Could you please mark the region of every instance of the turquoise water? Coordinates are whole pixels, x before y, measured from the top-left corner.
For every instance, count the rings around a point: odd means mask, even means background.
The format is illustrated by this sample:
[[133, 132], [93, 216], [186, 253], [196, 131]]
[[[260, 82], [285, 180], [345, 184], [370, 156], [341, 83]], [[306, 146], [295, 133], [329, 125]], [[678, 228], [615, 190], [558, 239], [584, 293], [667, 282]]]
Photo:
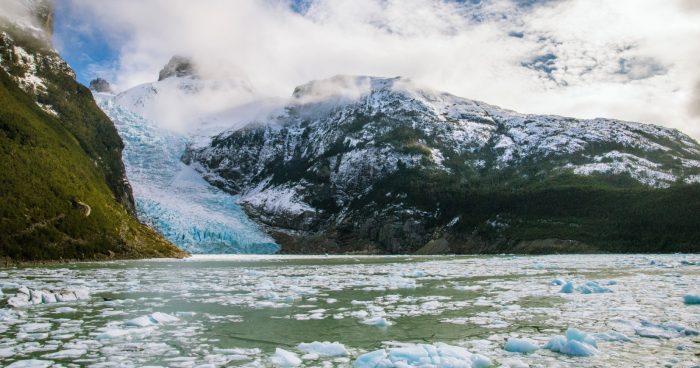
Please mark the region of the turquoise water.
[[[186, 260], [151, 260], [0, 269], [0, 283], [6, 299], [21, 286], [37, 289], [88, 288], [91, 297], [85, 300], [0, 309], [0, 367], [31, 358], [59, 366], [127, 367], [156, 366], [188, 367], [201, 366], [269, 366], [275, 349], [281, 348], [303, 357], [297, 344], [318, 341], [341, 342], [350, 353], [343, 357], [305, 357], [302, 366], [349, 366], [363, 353], [404, 343], [448, 343], [488, 357], [496, 367], [519, 363], [535, 366], [670, 366], [690, 367], [697, 363], [700, 337], [680, 334], [665, 338], [641, 337], [637, 332], [643, 321], [680, 324], [689, 330], [700, 328], [700, 307], [682, 304], [683, 294], [699, 291], [700, 267], [680, 262], [697, 260], [690, 255], [575, 255], [532, 257], [499, 256], [479, 257], [379, 257], [201, 256]], [[571, 326], [592, 334], [614, 331], [627, 335], [631, 342], [598, 341], [599, 352], [595, 357], [577, 358], [541, 349], [531, 354], [510, 353], [502, 349], [508, 337], [524, 337], [542, 345]], [[575, 286], [594, 279], [613, 291], [605, 294], [558, 293], [561, 286], [549, 284], [555, 278], [574, 281]], [[133, 320], [157, 312], [176, 317], [172, 321], [135, 326]]]

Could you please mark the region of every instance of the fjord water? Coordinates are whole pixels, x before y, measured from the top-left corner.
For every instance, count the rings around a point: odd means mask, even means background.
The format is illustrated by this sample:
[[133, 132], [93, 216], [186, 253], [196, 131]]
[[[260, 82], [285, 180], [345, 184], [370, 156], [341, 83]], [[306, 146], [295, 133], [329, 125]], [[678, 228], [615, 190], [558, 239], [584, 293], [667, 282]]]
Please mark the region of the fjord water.
[[[618, 366], [659, 366], [690, 367], [698, 365], [700, 306], [683, 304], [683, 296], [700, 289], [700, 257], [681, 255], [560, 255], [535, 257], [505, 256], [454, 257], [372, 256], [199, 256], [184, 260], [151, 260], [0, 269], [0, 285], [6, 298], [22, 285], [31, 289], [75, 287], [88, 287], [92, 296], [87, 300], [0, 309], [0, 366], [34, 358], [36, 366], [138, 367], [143, 366], [269, 366], [276, 347], [304, 356], [296, 345], [316, 341], [341, 342], [350, 353], [343, 357], [305, 356], [303, 366], [349, 366], [363, 353], [404, 343], [436, 344], [440, 342], [462, 347], [491, 359], [495, 366]], [[528, 355], [503, 350], [508, 337], [528, 338], [541, 347], [553, 336], [562, 335], [569, 328], [577, 328], [596, 337], [598, 354], [588, 357], [574, 357], [542, 349]], [[578, 286], [573, 293], [562, 293], [554, 278]], [[593, 281], [608, 291], [587, 293], [581, 286]], [[600, 336], [613, 330], [630, 338], [608, 341]], [[155, 313], [163, 313], [178, 319], [158, 317], [159, 322], [147, 318]]]

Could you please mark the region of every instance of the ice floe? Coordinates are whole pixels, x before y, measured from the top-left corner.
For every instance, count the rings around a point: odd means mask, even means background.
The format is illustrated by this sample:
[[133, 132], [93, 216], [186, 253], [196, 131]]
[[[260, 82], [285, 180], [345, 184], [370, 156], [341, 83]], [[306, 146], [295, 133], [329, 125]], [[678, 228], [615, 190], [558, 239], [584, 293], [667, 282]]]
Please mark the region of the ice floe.
[[270, 357], [270, 361], [271, 361], [273, 365], [280, 367], [295, 367], [302, 364], [302, 360], [294, 353], [277, 347], [274, 354]]
[[364, 354], [358, 357], [354, 363], [354, 367], [359, 368], [390, 367], [406, 367], [404, 368], [417, 367], [427, 368], [436, 367], [446, 367], [483, 368], [491, 366], [492, 363], [490, 359], [482, 355], [474, 354], [462, 347], [449, 345], [442, 343], [437, 343], [433, 345], [427, 344], [401, 344], [400, 346], [386, 349], [381, 349]]
[[[587, 281], [580, 285], [576, 287], [572, 281], [564, 281], [560, 279], [555, 279], [549, 285], [562, 285], [562, 286], [559, 292], [569, 294], [576, 292], [583, 294], [611, 293], [612, 293], [612, 290], [603, 286], [601, 286], [599, 282], [595, 281]], [[608, 285], [615, 285], [609, 282]]]
[[551, 338], [544, 347], [546, 349], [571, 356], [575, 356], [586, 357], [596, 355], [599, 353], [595, 339], [590, 335], [580, 330], [573, 328], [569, 328], [566, 332], [566, 336], [555, 336]]
[[531, 353], [539, 349], [538, 345], [533, 341], [528, 339], [516, 338], [509, 338], [504, 346], [504, 350], [511, 352], [524, 353]]
[[344, 345], [338, 342], [320, 342], [316, 341], [311, 343], [302, 343], [297, 346], [298, 350], [311, 354], [316, 354], [317, 356], [334, 357], [346, 356], [350, 354]]
[[646, 320], [642, 320], [640, 326], [635, 329], [636, 334], [642, 337], [661, 339], [670, 339], [685, 336], [696, 336], [700, 335], [699, 331], [695, 329], [675, 323], [656, 323]]
[[8, 298], [7, 303], [10, 306], [16, 308], [39, 304], [46, 304], [60, 302], [64, 302], [87, 299], [90, 297], [89, 290], [85, 288], [81, 288], [61, 289], [57, 291], [53, 291], [45, 289], [30, 289], [24, 286], [19, 288], [15, 296]]
[[693, 294], [685, 294], [683, 298], [684, 304], [691, 305], [695, 305], [700, 304], [700, 294], [697, 295]]

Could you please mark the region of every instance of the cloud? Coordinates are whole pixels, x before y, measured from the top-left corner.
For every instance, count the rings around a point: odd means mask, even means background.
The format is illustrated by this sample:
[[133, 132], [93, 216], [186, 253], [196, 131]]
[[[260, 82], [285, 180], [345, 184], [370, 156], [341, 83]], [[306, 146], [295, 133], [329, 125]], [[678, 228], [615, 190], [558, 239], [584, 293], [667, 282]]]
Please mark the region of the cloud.
[[107, 74], [120, 89], [157, 79], [158, 71], [173, 54], [191, 55], [207, 76], [219, 78], [247, 78], [257, 91], [272, 97], [288, 97], [297, 85], [339, 74], [350, 75], [405, 76], [430, 87], [528, 113], [548, 113], [585, 118], [608, 117], [663, 124], [700, 138], [700, 117], [687, 109], [697, 94], [695, 81], [700, 80], [700, 70], [696, 66], [696, 55], [700, 55], [700, 11], [693, 11], [695, 2], [684, 0], [547, 0], [310, 0], [289, 2], [281, 0], [240, 0], [236, 1], [138, 0], [67, 0], [78, 12], [71, 17], [81, 28], [113, 35], [119, 55], [117, 62], [96, 66], [93, 71]]

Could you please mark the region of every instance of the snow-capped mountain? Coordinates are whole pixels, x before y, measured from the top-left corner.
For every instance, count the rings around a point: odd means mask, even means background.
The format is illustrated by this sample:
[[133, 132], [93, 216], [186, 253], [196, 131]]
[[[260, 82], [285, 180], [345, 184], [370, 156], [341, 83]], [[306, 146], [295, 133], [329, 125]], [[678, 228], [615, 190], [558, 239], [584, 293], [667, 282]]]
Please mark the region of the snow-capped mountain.
[[[468, 219], [457, 203], [467, 207], [473, 198], [481, 198], [480, 206], [500, 201], [507, 193], [551, 195], [553, 188], [585, 187], [624, 188], [653, 196], [663, 189], [700, 183], [700, 144], [681, 132], [653, 125], [606, 119], [583, 120], [564, 117], [521, 114], [494, 106], [421, 87], [404, 78], [339, 76], [298, 86], [284, 111], [270, 118], [253, 120], [244, 129], [232, 129], [214, 137], [208, 147], [194, 147], [189, 157], [210, 182], [229, 192], [241, 195], [240, 202], [254, 219], [265, 225], [274, 237], [291, 251], [302, 249], [340, 251], [364, 249], [397, 252], [413, 251], [435, 240], [458, 231], [473, 246], [479, 227], [510, 228], [525, 221], [522, 204], [496, 205]], [[503, 241], [540, 239], [536, 236], [511, 236], [504, 230], [494, 236]], [[584, 236], [563, 238], [596, 242]], [[553, 216], [546, 214], [539, 219], [545, 221]], [[566, 226], [581, 225], [574, 220]], [[577, 213], [576, 218], [589, 215]]]
[[[280, 248], [251, 221], [237, 204], [235, 197], [212, 186], [190, 167], [180, 161], [187, 147], [203, 137], [210, 137], [209, 131], [221, 131], [220, 123], [229, 128], [234, 119], [228, 117], [228, 105], [217, 106], [210, 104], [213, 96], [245, 100], [251, 93], [250, 87], [243, 81], [216, 81], [200, 79], [182, 71], [170, 74], [161, 72], [161, 80], [137, 86], [118, 94], [101, 93], [93, 92], [98, 104], [113, 121], [125, 145], [123, 156], [127, 174], [133, 189], [138, 215], [141, 220], [151, 225], [178, 246], [192, 253], [274, 253]], [[171, 62], [168, 67], [175, 70]]]

